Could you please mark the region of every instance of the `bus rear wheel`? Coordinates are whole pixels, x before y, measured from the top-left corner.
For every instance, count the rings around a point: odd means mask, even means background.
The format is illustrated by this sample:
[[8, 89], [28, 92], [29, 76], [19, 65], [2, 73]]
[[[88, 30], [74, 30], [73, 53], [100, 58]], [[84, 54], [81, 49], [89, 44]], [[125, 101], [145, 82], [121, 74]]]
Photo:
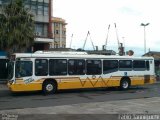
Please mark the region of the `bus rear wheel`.
[[56, 92], [57, 88], [57, 86], [55, 82], [51, 81], [46, 81], [43, 83], [42, 90], [45, 95], [48, 94], [54, 94]]
[[128, 79], [122, 79], [120, 83], [120, 88], [121, 90], [125, 90], [129, 89], [130, 85], [130, 80]]

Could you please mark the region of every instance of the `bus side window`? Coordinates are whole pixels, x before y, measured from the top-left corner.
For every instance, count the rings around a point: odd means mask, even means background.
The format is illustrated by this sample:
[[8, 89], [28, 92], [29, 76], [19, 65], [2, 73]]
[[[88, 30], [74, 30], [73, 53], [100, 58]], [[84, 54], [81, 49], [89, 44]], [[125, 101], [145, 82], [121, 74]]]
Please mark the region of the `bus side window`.
[[84, 75], [86, 70], [85, 69], [85, 60], [77, 60], [77, 74], [80, 75]]
[[89, 75], [97, 75], [102, 73], [102, 65], [101, 60], [88, 60], [86, 61], [87, 73]]
[[49, 75], [67, 75], [67, 60], [65, 59], [50, 59], [49, 62]]
[[84, 75], [85, 73], [85, 60], [79, 59], [78, 60], [74, 59], [70, 59], [68, 62], [68, 74], [71, 75]]
[[36, 59], [35, 62], [35, 75], [38, 76], [44, 76], [48, 75], [48, 60], [46, 59]]
[[133, 70], [138, 71], [145, 71], [146, 69], [145, 61], [143, 60], [134, 60], [133, 63]]
[[118, 60], [103, 60], [103, 74], [105, 74], [118, 71]]
[[132, 69], [132, 61], [130, 60], [119, 60], [119, 70], [122, 71], [131, 71]]

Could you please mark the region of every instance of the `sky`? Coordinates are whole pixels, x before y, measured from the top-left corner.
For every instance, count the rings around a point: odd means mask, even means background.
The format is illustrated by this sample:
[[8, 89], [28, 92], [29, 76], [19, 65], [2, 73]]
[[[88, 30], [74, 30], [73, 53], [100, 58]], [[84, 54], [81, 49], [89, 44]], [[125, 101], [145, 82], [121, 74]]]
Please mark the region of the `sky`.
[[[99, 49], [102, 49], [102, 45], [104, 45], [108, 34], [107, 49], [112, 50], [118, 51], [118, 47], [117, 36], [120, 42], [124, 44], [125, 51], [131, 50], [135, 51], [133, 52], [138, 56], [144, 54], [144, 28], [141, 23], [147, 24], [145, 23], [151, 23], [145, 27], [146, 39], [146, 52], [151, 51], [160, 51], [160, 12], [160, 0], [53, 0], [53, 17], [59, 17], [65, 19], [67, 24], [66, 29], [66, 37], [67, 47], [70, 47], [71, 39], [72, 41], [71, 48], [77, 49], [83, 47], [85, 39], [87, 38], [87, 40], [85, 47], [86, 50], [93, 50], [91, 42], [92, 39], [94, 46], [99, 46]], [[90, 32], [90, 36], [88, 38], [87, 37], [88, 30]], [[107, 29], [110, 24], [110, 30]], [[116, 27], [115, 29], [114, 23], [116, 23]]]

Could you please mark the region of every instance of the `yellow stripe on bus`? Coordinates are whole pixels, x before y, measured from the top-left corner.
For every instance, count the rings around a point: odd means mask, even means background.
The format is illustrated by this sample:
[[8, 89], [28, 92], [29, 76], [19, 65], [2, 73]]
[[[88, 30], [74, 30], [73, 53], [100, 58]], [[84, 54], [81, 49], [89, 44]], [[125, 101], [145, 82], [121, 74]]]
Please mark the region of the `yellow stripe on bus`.
[[[85, 88], [90, 88], [107, 87], [116, 87], [120, 85], [120, 81], [122, 77], [118, 76], [119, 77], [115, 76], [116, 77], [107, 78], [103, 78], [101, 77], [93, 79], [89, 78], [88, 77], [84, 79], [80, 79], [79, 77], [61, 78], [54, 79], [57, 81], [59, 91], [61, 89], [68, 89]], [[15, 81], [17, 82], [11, 85], [9, 83], [8, 86], [11, 90], [12, 91], [31, 91], [42, 90], [42, 86], [44, 79], [45, 78], [34, 81], [30, 83], [25, 83], [23, 79], [19, 79]], [[131, 86], [136, 85], [144, 85], [144, 76], [137, 76], [135, 77], [130, 77], [131, 81]], [[154, 76], [150, 76], [150, 78], [148, 84], [156, 83], [155, 82], [155, 80]]]

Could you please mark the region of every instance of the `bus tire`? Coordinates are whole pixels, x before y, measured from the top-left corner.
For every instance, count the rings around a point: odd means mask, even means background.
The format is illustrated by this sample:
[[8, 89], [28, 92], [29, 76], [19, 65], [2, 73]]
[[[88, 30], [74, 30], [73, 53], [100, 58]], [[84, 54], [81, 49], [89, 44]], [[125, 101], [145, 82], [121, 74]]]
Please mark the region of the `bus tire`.
[[54, 94], [57, 90], [57, 84], [53, 81], [46, 81], [43, 83], [42, 90], [44, 94], [45, 95], [50, 94]]
[[125, 90], [129, 89], [130, 85], [130, 80], [127, 78], [123, 78], [120, 82], [120, 90]]

